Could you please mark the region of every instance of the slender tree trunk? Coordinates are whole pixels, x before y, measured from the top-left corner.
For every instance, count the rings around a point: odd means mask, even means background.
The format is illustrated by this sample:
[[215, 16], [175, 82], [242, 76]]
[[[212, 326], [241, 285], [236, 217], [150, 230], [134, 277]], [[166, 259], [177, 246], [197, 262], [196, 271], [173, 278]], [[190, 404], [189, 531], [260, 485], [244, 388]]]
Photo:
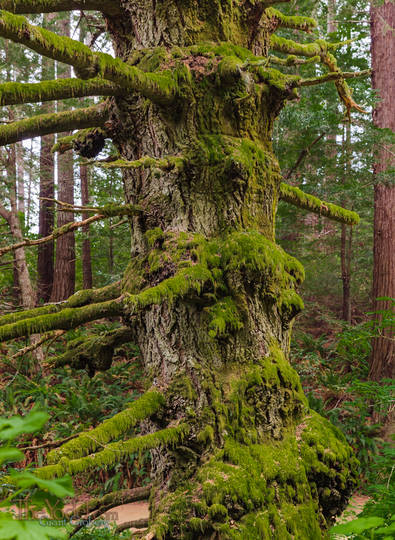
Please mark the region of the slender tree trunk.
[[[93, 285], [92, 272], [91, 255], [90, 232], [90, 226], [88, 225], [82, 228], [83, 237], [82, 246], [82, 262], [83, 284], [83, 289], [90, 289]], [[89, 205], [89, 180], [88, 169], [86, 165], [80, 165], [81, 196], [81, 202], [83, 206]], [[87, 219], [91, 215], [87, 213], [83, 213], [82, 218]]]
[[[39, 224], [39, 237], [45, 237], [50, 235], [54, 227], [54, 202], [47, 199], [54, 199], [55, 195], [55, 168], [54, 155], [52, 152], [52, 148], [55, 142], [55, 135], [41, 136], [40, 155]], [[54, 275], [54, 242], [52, 241], [38, 246], [37, 273], [37, 299], [38, 303], [46, 303], [50, 300], [53, 285]], [[42, 57], [42, 80], [50, 80], [55, 78], [55, 61]], [[46, 102], [42, 104], [43, 112], [51, 113], [55, 112], [55, 102]], [[44, 25], [49, 26], [54, 21], [54, 14], [47, 14], [44, 19]]]
[[[75, 285], [75, 236], [73, 231], [60, 237], [56, 242], [56, 251], [54, 277], [53, 287], [51, 295], [51, 300], [56, 302], [66, 299], [74, 293]], [[57, 170], [58, 182], [58, 189], [57, 198], [63, 202], [74, 204], [74, 164], [72, 151], [58, 155], [58, 166]], [[61, 227], [66, 224], [74, 220], [74, 214], [69, 212], [59, 211], [57, 217], [57, 227]], [[70, 16], [68, 12], [67, 16], [59, 22], [60, 35], [70, 36]], [[71, 67], [64, 67], [58, 75], [59, 78], [66, 78], [71, 77]], [[70, 135], [70, 133], [59, 134], [60, 137]]]
[[[344, 321], [351, 323], [351, 274], [352, 252], [352, 244], [353, 232], [352, 227], [348, 227], [343, 224], [341, 226], [341, 269], [343, 296], [342, 301], [342, 317]], [[345, 183], [351, 172], [350, 154], [351, 134], [350, 123], [347, 123], [343, 131], [342, 142], [342, 150], [344, 157], [342, 183]], [[342, 204], [343, 206], [347, 206], [347, 200], [343, 199]]]
[[[389, 179], [390, 171], [395, 165], [394, 148], [381, 146], [378, 150], [376, 162], [374, 166], [374, 174], [379, 175], [374, 190], [374, 252], [373, 291], [374, 311], [387, 310], [394, 310], [390, 300], [378, 300], [384, 297], [395, 298], [395, 188]], [[383, 4], [371, 5], [371, 38], [372, 66], [373, 70], [372, 79], [373, 86], [378, 92], [379, 101], [373, 113], [373, 120], [376, 127], [395, 130], [395, 41], [394, 37], [395, 17], [395, 2], [387, 0]], [[380, 329], [380, 337], [373, 338], [370, 372], [370, 378], [378, 381], [385, 377], [395, 378], [395, 344], [393, 328]], [[382, 321], [382, 316], [379, 312], [375, 317], [378, 324]]]

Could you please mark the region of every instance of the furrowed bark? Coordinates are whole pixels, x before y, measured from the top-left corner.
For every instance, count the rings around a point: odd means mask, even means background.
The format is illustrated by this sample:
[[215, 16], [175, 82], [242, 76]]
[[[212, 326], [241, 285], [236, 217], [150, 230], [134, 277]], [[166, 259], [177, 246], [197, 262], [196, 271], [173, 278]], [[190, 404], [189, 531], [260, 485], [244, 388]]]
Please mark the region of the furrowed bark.
[[115, 84], [105, 80], [98, 78], [89, 79], [85, 80], [76, 78], [67, 78], [65, 79], [53, 80], [37, 83], [21, 83], [13, 82], [5, 83], [0, 85], [0, 105], [4, 106], [8, 105], [28, 103], [33, 103], [82, 97], [95, 96], [118, 96], [124, 94], [125, 90], [120, 88]]
[[116, 0], [37, 0], [0, 0], [0, 8], [16, 14], [24, 14], [43, 13], [60, 12], [74, 10], [92, 10], [101, 11], [109, 15], [119, 15], [121, 11], [120, 8], [120, 2]]
[[108, 117], [108, 109], [106, 104], [102, 103], [91, 107], [58, 113], [38, 115], [34, 117], [14, 122], [8, 125], [0, 126], [0, 146], [14, 143], [23, 140], [31, 138], [74, 129], [81, 129], [90, 127], [103, 126]]

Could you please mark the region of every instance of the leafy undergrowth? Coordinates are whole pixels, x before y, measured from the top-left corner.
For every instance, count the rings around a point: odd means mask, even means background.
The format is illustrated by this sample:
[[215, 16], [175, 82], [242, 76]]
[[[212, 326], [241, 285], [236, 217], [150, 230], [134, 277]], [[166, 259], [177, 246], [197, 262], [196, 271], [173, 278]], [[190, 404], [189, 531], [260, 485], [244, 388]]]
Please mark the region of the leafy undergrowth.
[[[34, 359], [26, 355], [22, 358], [11, 359], [13, 351], [8, 350], [8, 356], [2, 358], [0, 391], [3, 397], [0, 403], [0, 416], [25, 415], [35, 406], [48, 414], [49, 420], [36, 434], [22, 437], [19, 441], [19, 447], [25, 450], [25, 460], [20, 464], [21, 468], [31, 464], [40, 466], [45, 464], [45, 456], [52, 447], [45, 446], [56, 440], [66, 439], [91, 428], [122, 410], [142, 393], [142, 367], [137, 348], [132, 345], [124, 345], [117, 350], [111, 368], [104, 372], [98, 372], [92, 377], [84, 370], [72, 370], [68, 367], [60, 368], [50, 368], [51, 359], [62, 353], [67, 342], [81, 336], [87, 329], [69, 332], [58, 342], [51, 345], [45, 356], [47, 364], [36, 369]], [[77, 493], [87, 492], [91, 495], [100, 495], [114, 490], [139, 486], [148, 482], [149, 470], [149, 452], [131, 455], [128, 460], [106, 470], [96, 470], [75, 476], [74, 483]], [[89, 334], [100, 334], [113, 328], [117, 325], [108, 322], [89, 326]]]
[[291, 362], [299, 374], [311, 408], [323, 415], [344, 432], [349, 443], [354, 449], [360, 462], [361, 490], [371, 498], [356, 519], [336, 526], [331, 531], [331, 539], [343, 538], [388, 540], [395, 537], [395, 457], [394, 436], [382, 429], [388, 416], [394, 414], [394, 403], [395, 383], [394, 379], [384, 379], [378, 382], [368, 380], [369, 364], [372, 337], [376, 337], [382, 328], [394, 324], [393, 313], [383, 312], [383, 322], [380, 327], [375, 326], [367, 319], [353, 327], [333, 318], [321, 308], [306, 313], [296, 326], [291, 349]]

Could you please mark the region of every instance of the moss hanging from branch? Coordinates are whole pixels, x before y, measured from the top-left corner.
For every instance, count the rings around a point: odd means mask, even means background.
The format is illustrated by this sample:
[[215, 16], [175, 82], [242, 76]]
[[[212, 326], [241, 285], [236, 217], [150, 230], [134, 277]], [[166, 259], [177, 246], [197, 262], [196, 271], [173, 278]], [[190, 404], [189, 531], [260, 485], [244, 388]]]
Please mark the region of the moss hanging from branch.
[[96, 10], [111, 15], [116, 15], [120, 14], [120, 2], [117, 0], [0, 0], [0, 8], [16, 14], [48, 13], [75, 10]]
[[140, 93], [151, 100], [162, 103], [167, 103], [175, 98], [177, 87], [176, 81], [171, 70], [160, 73], [146, 73], [135, 67], [127, 64], [121, 60], [104, 53], [94, 52], [87, 46], [70, 38], [61, 36], [37, 26], [31, 25], [25, 17], [11, 14], [3, 9], [0, 13], [0, 35], [15, 42], [20, 43], [42, 55], [73, 66], [80, 77], [84, 79], [94, 77], [98, 75], [106, 79]]
[[117, 298], [121, 292], [120, 283], [119, 281], [98, 289], [86, 289], [78, 291], [67, 300], [62, 302], [47, 305], [29, 310], [21, 311], [8, 314], [0, 317], [0, 326], [9, 325], [22, 320], [58, 312], [66, 308], [71, 308], [80, 307], [87, 304], [102, 302]]
[[56, 313], [46, 314], [23, 319], [11, 324], [6, 324], [0, 327], [0, 341], [5, 341], [16, 338], [33, 334], [42, 333], [57, 329], [69, 330], [77, 327], [87, 322], [90, 322], [104, 317], [120, 315], [124, 312], [124, 297], [119, 297], [117, 299], [76, 308], [67, 307]]
[[58, 464], [40, 468], [35, 471], [37, 475], [42, 478], [49, 478], [62, 475], [66, 473], [75, 474], [93, 469], [97, 467], [109, 467], [115, 465], [129, 456], [137, 452], [165, 446], [171, 446], [175, 445], [183, 439], [189, 432], [189, 426], [184, 423], [174, 427], [169, 427], [147, 435], [140, 436], [124, 441], [107, 444], [104, 450], [87, 456], [75, 459], [61, 458]]
[[105, 80], [98, 78], [84, 80], [76, 78], [70, 78], [36, 83], [26, 83], [8, 82], [0, 85], [0, 105], [4, 106], [7, 105], [42, 102], [56, 100], [93, 96], [107, 96], [122, 95], [126, 92], [115, 84]]
[[271, 18], [276, 20], [279, 27], [299, 30], [307, 32], [310, 32], [317, 27], [317, 23], [314, 19], [310, 17], [300, 16], [286, 16], [280, 11], [274, 8], [270, 7], [265, 10], [267, 16]]
[[358, 214], [331, 203], [325, 202], [316, 197], [304, 192], [298, 188], [285, 183], [281, 183], [280, 190], [280, 199], [291, 204], [298, 207], [339, 222], [349, 225], [357, 225], [360, 220]]
[[89, 165], [93, 165], [108, 169], [114, 169], [119, 168], [123, 169], [154, 168], [166, 170], [170, 170], [174, 169], [177, 171], [181, 171], [184, 167], [187, 161], [186, 159], [181, 156], [169, 156], [162, 158], [154, 158], [146, 156], [137, 160], [131, 161], [120, 159], [112, 161], [99, 161], [88, 163]]
[[91, 107], [56, 113], [38, 115], [33, 117], [11, 123], [0, 127], [0, 146], [2, 146], [38, 136], [77, 129], [100, 126], [103, 126], [108, 117], [108, 108], [106, 103], [102, 103]]
[[62, 458], [75, 459], [87, 456], [109, 442], [119, 438], [125, 434], [139, 422], [150, 417], [162, 407], [165, 401], [163, 395], [155, 389], [148, 391], [135, 401], [128, 405], [126, 409], [106, 420], [92, 430], [83, 433], [73, 440], [69, 441], [59, 448], [51, 451], [47, 456], [47, 460], [48, 464], [57, 464]]

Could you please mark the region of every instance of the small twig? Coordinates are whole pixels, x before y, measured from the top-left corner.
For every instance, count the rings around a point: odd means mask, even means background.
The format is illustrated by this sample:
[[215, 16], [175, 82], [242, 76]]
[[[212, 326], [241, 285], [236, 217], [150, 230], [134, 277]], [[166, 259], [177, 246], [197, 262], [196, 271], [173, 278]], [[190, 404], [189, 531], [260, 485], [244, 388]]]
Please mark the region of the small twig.
[[0, 256], [11, 251], [14, 251], [23, 247], [29, 246], [34, 246], [49, 242], [63, 235], [73, 231], [78, 228], [88, 225], [99, 220], [105, 219], [106, 216], [102, 214], [97, 214], [86, 219], [78, 222], [71, 222], [64, 226], [54, 230], [52, 234], [42, 238], [34, 240], [30, 240], [26, 239], [24, 241], [13, 244], [0, 249]]
[[19, 450], [24, 451], [33, 451], [44, 448], [55, 448], [60, 446], [66, 442], [77, 437], [78, 435], [79, 434], [74, 434], [70, 436], [63, 439], [48, 442], [40, 445], [27, 447], [18, 447]]
[[128, 218], [125, 218], [121, 220], [114, 224], [109, 227], [111, 229], [113, 229], [125, 223], [128, 223]]
[[66, 332], [65, 330], [57, 330], [54, 332], [52, 332], [44, 335], [40, 340], [35, 343], [28, 346], [20, 350], [15, 354], [11, 357], [12, 361], [34, 350], [40, 346], [44, 343], [50, 340], [53, 341]]

